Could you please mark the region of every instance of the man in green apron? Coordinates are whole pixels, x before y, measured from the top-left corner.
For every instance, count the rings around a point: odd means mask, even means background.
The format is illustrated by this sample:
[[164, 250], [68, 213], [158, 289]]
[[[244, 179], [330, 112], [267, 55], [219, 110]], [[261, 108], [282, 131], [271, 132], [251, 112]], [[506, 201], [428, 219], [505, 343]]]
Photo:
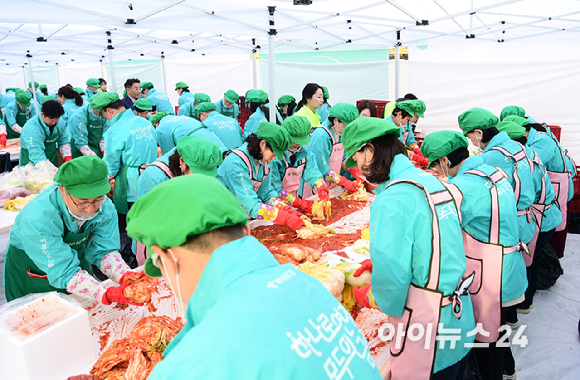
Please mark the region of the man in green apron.
[[132, 241], [126, 236], [126, 214], [137, 198], [137, 188], [139, 173], [138, 169], [141, 165], [153, 162], [157, 157], [157, 145], [156, 132], [150, 122], [143, 118], [135, 115], [130, 109], [126, 110], [117, 94], [108, 92], [98, 94], [91, 100], [91, 107], [96, 110], [107, 119], [110, 126], [105, 135], [105, 152], [103, 159], [108, 167], [109, 178], [114, 179], [113, 202], [118, 212], [119, 228], [122, 242], [121, 247], [121, 253], [129, 265], [133, 265], [132, 261], [135, 257], [131, 250]]
[[54, 178], [56, 182], [36, 197], [21, 210], [10, 233], [10, 240], [6, 252], [4, 275], [6, 297], [8, 301], [33, 293], [55, 292], [70, 293], [91, 297], [105, 304], [116, 303], [130, 303], [123, 295], [122, 291], [130, 282], [125, 282], [122, 286], [108, 288], [94, 279], [91, 274], [90, 264], [97, 266], [104, 274], [117, 283], [123, 282], [123, 276], [131, 270], [123, 261], [119, 253], [119, 233], [114, 207], [106, 196], [110, 189], [106, 164], [99, 157], [87, 156], [66, 163], [60, 168]]
[[59, 119], [64, 113], [64, 107], [57, 101], [53, 100], [49, 100], [42, 105], [41, 113], [28, 121], [22, 130], [19, 166], [23, 166], [31, 162], [35, 164], [42, 161], [49, 160], [55, 167], [59, 166], [57, 155], [57, 147], [65, 162], [72, 160], [71, 150], [69, 142], [70, 140], [65, 122]]
[[224, 94], [224, 98], [215, 103], [216, 107], [216, 112], [228, 117], [235, 119], [237, 119], [239, 112], [239, 106], [235, 103], [239, 100], [239, 95], [235, 91], [230, 89]]
[[[67, 128], [71, 136], [71, 143], [72, 157], [75, 158], [88, 155], [95, 155], [102, 159], [104, 148], [104, 134], [109, 126], [105, 117], [98, 116], [98, 112], [90, 107], [89, 101], [74, 112], [68, 123]], [[93, 97], [91, 101], [95, 98]]]
[[6, 127], [0, 126], [0, 138], [3, 134], [8, 139], [20, 138], [20, 134], [24, 125], [25, 125], [27, 121], [36, 115], [36, 110], [32, 101], [32, 97], [26, 92], [22, 91], [15, 94], [15, 101], [8, 102], [4, 110], [4, 123]]

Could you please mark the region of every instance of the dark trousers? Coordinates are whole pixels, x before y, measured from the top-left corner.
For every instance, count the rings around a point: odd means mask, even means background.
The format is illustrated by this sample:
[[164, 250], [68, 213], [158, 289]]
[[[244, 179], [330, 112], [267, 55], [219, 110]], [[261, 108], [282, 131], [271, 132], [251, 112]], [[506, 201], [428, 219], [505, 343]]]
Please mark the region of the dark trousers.
[[[504, 371], [510, 375], [515, 372], [515, 361], [511, 351], [511, 347], [497, 347], [495, 343], [490, 343], [488, 348], [473, 348], [471, 352], [476, 358], [481, 375], [484, 380], [502, 380]], [[507, 308], [502, 307], [501, 312], [501, 325], [505, 324], [507, 314], [513, 311], [515, 313], [516, 306], [506, 307]], [[500, 338], [502, 337], [504, 333], [500, 333]]]
[[431, 380], [463, 380], [467, 367], [470, 353], [468, 353], [462, 360], [449, 367], [442, 370], [436, 373], [431, 376]]
[[[132, 250], [132, 239], [128, 237], [126, 230], [127, 224], [127, 215], [118, 213], [118, 218], [120, 238], [120, 252], [122, 257], [129, 267], [133, 269], [137, 267], [138, 265], [135, 255]], [[134, 202], [128, 202], [128, 209], [130, 210]]]
[[540, 269], [543, 252], [543, 248], [555, 233], [555, 229], [546, 232], [542, 232], [539, 234], [532, 264], [526, 268], [527, 274], [528, 286], [525, 293], [525, 300], [517, 306], [522, 309], [528, 309], [533, 303], [533, 298], [536, 292], [538, 280], [539, 270]]
[[557, 254], [558, 258], [563, 258], [566, 243], [570, 218], [570, 206], [571, 202], [568, 202], [567, 221], [564, 230], [557, 232], [555, 232], [549, 241], [552, 246]]

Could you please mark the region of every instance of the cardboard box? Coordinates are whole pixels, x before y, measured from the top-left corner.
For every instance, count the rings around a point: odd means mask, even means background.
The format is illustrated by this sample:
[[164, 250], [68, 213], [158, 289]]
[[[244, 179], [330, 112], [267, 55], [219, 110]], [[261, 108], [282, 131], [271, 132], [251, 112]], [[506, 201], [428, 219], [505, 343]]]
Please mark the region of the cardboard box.
[[0, 322], [3, 331], [0, 331], [0, 378], [7, 380], [31, 380], [35, 379], [52, 380], [63, 380], [95, 360], [96, 355], [93, 343], [88, 314], [82, 307], [66, 300], [55, 292], [42, 295], [27, 304], [10, 308], [0, 315]]

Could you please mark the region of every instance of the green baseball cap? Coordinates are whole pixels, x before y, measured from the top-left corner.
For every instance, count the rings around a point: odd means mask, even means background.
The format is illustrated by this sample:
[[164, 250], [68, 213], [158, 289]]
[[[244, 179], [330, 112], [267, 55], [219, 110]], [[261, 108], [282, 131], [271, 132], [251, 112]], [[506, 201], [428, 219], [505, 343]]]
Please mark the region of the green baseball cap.
[[210, 96], [204, 93], [197, 93], [195, 94], [194, 95], [194, 103], [198, 104], [198, 105], [205, 102], [211, 102]]
[[107, 164], [97, 156], [91, 155], [87, 156], [82, 156], [70, 161], [64, 163], [58, 170], [53, 180], [63, 185], [70, 194], [78, 198], [84, 199], [100, 197], [110, 192], [111, 188], [108, 178], [108, 171]]
[[296, 100], [293, 96], [289, 95], [284, 95], [279, 98], [277, 103], [278, 107], [281, 107], [286, 104], [289, 104], [296, 101]]
[[16, 100], [21, 106], [26, 108], [30, 106], [31, 102], [32, 96], [26, 92], [22, 91], [24, 92], [17, 92], [15, 98]]
[[90, 98], [89, 102], [90, 108], [91, 108], [97, 111], [99, 116], [102, 116], [102, 109], [120, 99], [119, 98], [118, 94], [113, 92], [99, 92], [94, 96]]
[[223, 155], [221, 149], [213, 142], [203, 137], [195, 136], [186, 136], [178, 139], [177, 144], [177, 149], [178, 153], [194, 174], [201, 174], [214, 177], [217, 177], [217, 168], [223, 161]]
[[265, 140], [269, 144], [279, 160], [283, 161], [283, 152], [287, 151], [292, 144], [292, 139], [290, 135], [286, 129], [274, 123], [270, 122], [265, 122], [260, 124], [257, 130], [257, 137], [262, 140]]
[[144, 111], [146, 110], [148, 111], [152, 111], [152, 105], [149, 99], [145, 98], [140, 98], [135, 102], [134, 107]]
[[53, 101], [57, 101], [57, 99], [52, 96], [45, 96], [41, 99], [40, 104], [42, 105], [46, 102], [51, 100]]
[[203, 112], [214, 111], [216, 110], [216, 106], [215, 103], [209, 102], [204, 102], [195, 107], [194, 111], [196, 116], [199, 118], [200, 114]]
[[47, 85], [46, 84], [42, 84], [39, 86], [39, 90], [45, 90], [47, 89]]
[[[34, 88], [37, 89], [39, 88], [39, 83], [35, 81], [34, 82]], [[29, 82], [28, 85], [29, 88], [33, 87], [32, 86], [32, 82]]]
[[154, 86], [152, 82], [143, 82], [142, 81], [141, 86], [142, 91], [146, 89], [154, 88]]
[[[218, 180], [206, 175], [193, 174], [178, 177], [155, 186], [150, 192], [137, 200], [127, 215], [127, 232], [130, 237], [145, 245], [151, 251], [151, 246], [156, 245], [163, 249], [175, 247], [183, 245], [190, 236], [199, 235], [224, 227], [248, 224], [248, 216], [234, 195]], [[147, 259], [144, 269], [147, 275], [153, 277], [160, 277], [162, 272], [154, 265], [156, 256], [154, 253]], [[163, 223], [158, 222], [163, 219]]]
[[459, 132], [447, 130], [443, 130], [430, 133], [425, 138], [420, 148], [423, 155], [429, 159], [429, 168], [431, 168], [434, 162], [454, 151], [460, 148], [467, 148], [469, 144], [466, 138]]
[[254, 103], [263, 103], [264, 101], [262, 95], [259, 90], [252, 89], [246, 92], [245, 101], [247, 103], [253, 102]]
[[187, 88], [189, 87], [185, 82], [179, 81], [181, 82], [177, 82], [175, 86], [175, 90], [182, 88], [183, 90], [183, 88]]
[[476, 129], [487, 129], [496, 126], [499, 120], [493, 113], [487, 110], [480, 108], [473, 108], [466, 111], [459, 115], [458, 120], [459, 126], [463, 132], [464, 135], [471, 132]]
[[79, 87], [75, 87], [72, 89], [81, 95], [84, 95], [85, 93], [84, 89]]
[[100, 81], [96, 78], [89, 78], [86, 82], [86, 84], [87, 86], [98, 87], [96, 88], [100, 87]]
[[356, 106], [352, 104], [348, 103], [338, 103], [333, 106], [330, 109], [329, 117], [333, 117], [337, 118], [346, 125], [347, 125], [359, 117], [359, 112]]
[[507, 116], [501, 121], [508, 121], [513, 122], [523, 127], [526, 125], [530, 124], [530, 122], [527, 118], [514, 115], [509, 115], [511, 116]]
[[506, 132], [511, 139], [517, 139], [525, 135], [526, 131], [526, 129], [516, 123], [510, 121], [506, 121], [504, 120], [496, 125], [495, 127], [501, 132]]
[[322, 86], [321, 87], [323, 91], [323, 96], [325, 99], [329, 99], [329, 92], [327, 88], [328, 87]]
[[268, 94], [265, 91], [260, 89], [261, 90], [258, 90], [261, 95], [262, 102], [267, 102], [269, 97], [268, 98]]
[[416, 99], [414, 100], [406, 100], [401, 102], [397, 102], [395, 106], [400, 109], [405, 111], [413, 117], [416, 113], [419, 117], [424, 118], [424, 113], [426, 110], [426, 105], [422, 100]]
[[401, 132], [401, 128], [397, 126], [391, 121], [383, 119], [368, 117], [358, 117], [343, 129], [342, 138], [343, 145], [349, 157], [345, 164], [346, 168], [352, 168], [357, 166], [356, 162], [351, 158], [362, 146], [375, 138], [388, 134], [392, 134], [399, 138]]
[[164, 112], [158, 112], [154, 114], [149, 121], [150, 121], [152, 125], [154, 125], [160, 122], [162, 119], [171, 114]]
[[514, 115], [522, 117], [525, 117], [525, 111], [522, 107], [514, 106], [507, 106], [502, 109], [500, 116], [500, 120], [503, 121], [507, 116]]
[[233, 90], [230, 89], [224, 93], [224, 99], [231, 103], [234, 103], [238, 101], [239, 99], [239, 95]]
[[300, 145], [307, 145], [310, 143], [311, 139], [310, 133], [312, 129], [311, 123], [306, 117], [294, 115], [286, 118], [282, 125], [290, 135], [293, 142]]

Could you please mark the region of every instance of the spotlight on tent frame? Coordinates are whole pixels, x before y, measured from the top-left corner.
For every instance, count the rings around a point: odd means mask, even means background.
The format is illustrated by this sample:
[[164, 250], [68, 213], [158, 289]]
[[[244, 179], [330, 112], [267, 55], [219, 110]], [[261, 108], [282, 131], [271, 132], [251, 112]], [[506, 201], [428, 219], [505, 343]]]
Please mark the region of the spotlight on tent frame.
[[178, 41], [176, 40], [172, 40], [171, 44], [173, 44], [177, 45], [178, 43]]
[[293, 4], [296, 5], [310, 5], [312, 4], [312, 0], [293, 0]]

